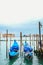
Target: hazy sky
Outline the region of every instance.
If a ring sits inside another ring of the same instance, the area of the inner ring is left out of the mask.
[[[30,22],[30,20],[34,19],[43,18],[43,0],[0,0],[0,24],[11,25],[16,25],[21,24],[27,21]]]
[[[0,0],[0,31],[5,31],[7,29],[12,32],[17,32],[15,33],[22,31],[24,34],[24,32],[27,33],[37,33],[38,31],[38,23],[40,20],[43,24],[43,0]]]

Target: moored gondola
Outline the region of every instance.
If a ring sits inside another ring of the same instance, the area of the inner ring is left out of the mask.
[[[29,60],[33,58],[33,50],[31,46],[30,47],[26,41],[25,40],[24,47],[24,58],[28,59]]]
[[[10,60],[11,58],[15,58],[18,57],[19,53],[19,46],[17,42],[16,41],[15,39],[14,42],[12,46],[10,47],[9,56]]]

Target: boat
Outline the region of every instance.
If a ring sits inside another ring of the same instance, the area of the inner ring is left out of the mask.
[[[18,56],[15,57],[17,58],[10,58],[8,63],[10,64],[8,65],[13,65],[14,63],[14,61],[15,63],[17,59],[18,61]]]
[[[30,47],[26,41],[25,40],[24,47],[24,58],[29,59],[27,60],[32,59],[33,55],[33,50],[31,46]]]
[[[17,42],[16,41],[15,39],[14,42],[12,46],[10,47],[9,56],[10,60],[12,58],[18,57],[19,53],[19,46]]]

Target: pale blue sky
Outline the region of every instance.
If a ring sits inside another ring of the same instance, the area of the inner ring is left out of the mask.
[[[24,33],[24,34],[27,33],[38,33],[38,23],[40,20],[43,24],[43,0],[0,0],[0,32],[2,32],[3,31],[4,33],[7,28],[9,31],[10,32],[14,32],[18,34],[20,31]]]
[[[38,22],[40,21],[43,26],[43,19],[36,19],[38,20],[34,19],[36,20],[33,19],[32,21],[28,22],[28,21],[19,25],[19,24],[16,26],[12,25],[14,26],[12,26],[0,25],[0,32],[4,33],[5,32],[6,34],[6,29],[8,29],[9,33],[15,33],[17,35],[21,34],[19,33],[21,32],[24,34],[22,35],[27,34],[31,34],[29,33],[33,34],[37,34],[39,32],[38,29]],[[42,25],[41,33],[43,33],[43,27]]]

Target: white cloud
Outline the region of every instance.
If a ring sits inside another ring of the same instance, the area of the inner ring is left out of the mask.
[[[15,24],[13,25],[18,24],[24,23],[26,20],[30,20],[34,18],[34,19],[42,17],[43,19],[43,0],[0,0],[0,24],[12,25]]]

